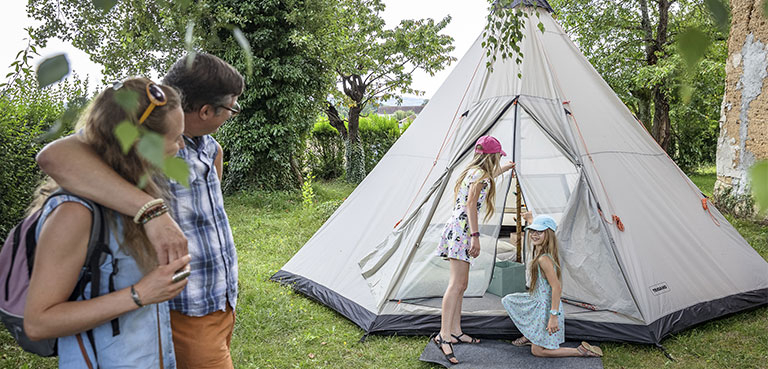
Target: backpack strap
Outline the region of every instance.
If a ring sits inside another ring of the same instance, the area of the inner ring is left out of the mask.
[[[34,223],[29,227],[25,236],[27,263],[29,274],[31,276],[34,263],[36,249],[37,237],[36,238],[37,224],[42,213],[42,209],[46,206],[49,201],[55,197],[69,194],[60,188],[53,192],[44,202],[40,209],[36,211]]]
[[[118,264],[117,260],[113,255],[112,262],[112,272],[110,273],[108,287],[110,293],[115,291],[114,278],[118,272]],[[120,334],[118,318],[114,318],[111,322],[113,333],[113,337]]]
[[[112,255],[112,271],[109,276],[108,289],[110,293],[115,291],[114,278],[119,270],[117,261],[109,248],[109,233],[104,215],[104,210],[102,206],[87,199],[82,199],[93,208],[93,223],[86,257],[85,272],[78,289],[76,289],[74,298],[84,293],[85,286],[90,280],[91,284],[91,299],[98,297],[100,295],[99,288],[101,284],[101,276],[100,267],[107,255]],[[111,322],[113,332],[113,336],[119,335],[119,318],[115,318]],[[88,335],[91,339],[92,333]]]
[[[94,356],[96,363],[96,367],[98,368],[100,367],[98,361],[98,354],[96,348],[95,341],[93,333],[93,329],[86,331],[86,334],[88,338],[94,354]]]
[[[82,337],[80,333],[79,333],[75,335],[84,360],[88,368],[89,369],[94,369],[92,364],[88,356],[87,352],[83,343]]]

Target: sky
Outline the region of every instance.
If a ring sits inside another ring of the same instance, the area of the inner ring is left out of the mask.
[[[482,31],[485,24],[489,0],[461,0],[457,1],[435,0],[383,0],[387,7],[382,15],[389,28],[395,27],[402,19],[412,19],[431,18],[437,21],[448,15],[453,18],[442,33],[453,37],[455,50],[450,54],[460,60]],[[36,23],[26,15],[26,0],[3,0],[3,10],[0,14],[0,31],[3,36],[3,44],[0,50],[0,68],[4,68],[3,76],[13,70],[9,66],[15,59],[16,53],[27,46],[25,28]],[[88,75],[92,86],[98,86],[102,80],[101,66],[90,61],[87,54],[60,40],[49,40],[47,47],[39,51],[42,56],[35,58],[35,63],[55,54],[66,53],[72,69],[82,78]],[[448,76],[457,62],[454,62],[444,70],[432,76],[420,71],[414,73],[412,87],[425,92],[422,98],[430,98]]]

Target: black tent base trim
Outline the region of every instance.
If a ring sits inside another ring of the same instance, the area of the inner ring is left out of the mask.
[[[648,325],[639,325],[597,322],[571,319],[565,321],[566,340],[606,341],[649,344],[659,344],[663,338],[711,320],[768,305],[768,288],[741,293],[694,305],[667,315]],[[363,329],[367,334],[392,335],[428,335],[440,330],[440,315],[377,315],[330,289],[306,278],[280,269],[270,280],[286,285],[316,301],[331,308]],[[462,319],[462,328],[468,334],[488,338],[500,338],[511,339],[521,335],[507,316],[464,315]]]
[[[762,306],[768,306],[768,288],[740,293],[709,301],[700,303],[667,315],[648,325],[655,339],[655,343],[659,343],[664,338],[669,335],[678,333],[684,330],[707,322],[711,320],[758,308]]]
[[[295,291],[299,292],[316,301],[331,308],[360,327],[367,332],[376,319],[376,315],[354,302],[342,296],[326,287],[306,278],[286,271],[280,270],[271,277],[270,280],[292,287]]]

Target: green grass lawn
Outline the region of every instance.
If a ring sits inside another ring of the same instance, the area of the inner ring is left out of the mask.
[[[226,203],[239,253],[240,277],[240,294],[237,313],[237,323],[232,344],[232,353],[236,367],[253,368],[433,368],[417,360],[427,341],[426,337],[369,337],[365,343],[358,343],[364,332],[346,319],[327,308],[267,279],[278,270],[298,251],[354,187],[336,182],[315,184],[316,206],[309,208],[303,207],[301,193],[273,193],[255,192],[226,197]],[[604,344],[604,366],[608,368],[768,368],[768,308],[764,308],[710,322],[666,339],[662,343],[677,361],[669,361],[661,351],[651,346],[608,343]],[[0,368],[18,368],[27,365],[31,368],[52,368],[56,366],[56,359],[41,359],[24,353],[16,347],[6,331],[0,330]],[[752,222],[728,218],[763,258],[768,259],[768,228]],[[710,192],[714,181],[714,171],[690,176],[703,191]]]

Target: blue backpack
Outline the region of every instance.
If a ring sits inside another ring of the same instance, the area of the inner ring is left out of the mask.
[[[22,220],[8,235],[0,252],[0,319],[16,341],[25,351],[46,357],[57,355],[57,338],[37,341],[31,341],[23,329],[23,316],[30,279],[32,272],[37,242],[35,233],[44,204],[41,208]],[[93,218],[90,237],[84,266],[74,290],[68,300],[73,301],[81,296],[85,298],[84,291],[87,284],[92,282],[92,286],[99,286],[101,275],[99,267],[111,253],[108,246],[108,230],[103,214],[103,208],[89,200],[80,198],[93,208]],[[117,265],[113,265],[113,271],[109,278],[109,286],[110,292],[114,291],[113,279],[118,270]],[[61,189],[49,196],[45,203],[57,196],[70,194]],[[113,335],[119,334],[118,318],[112,320]],[[91,329],[87,333],[94,355],[96,350]],[[99,288],[91,288],[91,299],[99,296]]]

